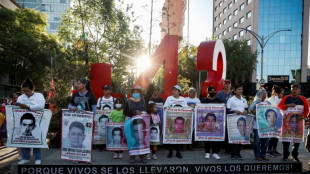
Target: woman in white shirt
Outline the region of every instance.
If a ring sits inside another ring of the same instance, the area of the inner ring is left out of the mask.
[[[274,85],[272,89],[272,95],[268,100],[273,106],[277,107],[284,95],[284,89],[279,87],[280,86]],[[277,156],[282,154],[277,151],[278,138],[274,137],[269,139],[268,151],[267,151],[270,155]]]
[[[43,110],[45,105],[45,100],[42,94],[34,92],[35,87],[32,81],[33,80],[27,79],[22,83],[21,88],[23,93],[22,95],[18,97],[16,105],[20,106],[22,109],[26,109],[34,111],[41,110]],[[22,165],[26,164],[30,162],[30,148],[22,148],[22,154],[23,152],[22,160],[17,164]],[[33,148],[33,154],[35,157],[35,164],[40,166],[41,162],[41,152],[40,148]]]

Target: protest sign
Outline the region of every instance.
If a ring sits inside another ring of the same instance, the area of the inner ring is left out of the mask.
[[[197,104],[196,108],[195,109],[195,141],[224,141],[225,139],[225,120],[226,108],[224,104]]]
[[[284,142],[289,142],[300,143],[304,141],[304,119],[299,119],[302,118],[303,118],[304,107],[299,105],[297,105],[297,106],[293,108],[289,108],[288,110],[283,111],[283,119],[282,130],[281,134],[282,134],[281,140]]]
[[[150,126],[150,144],[153,145],[159,145],[160,143],[160,128],[158,124],[154,125],[156,124]]]
[[[126,138],[130,155],[141,155],[150,153],[150,117],[148,114],[144,113],[141,115],[135,116],[126,120],[124,125],[125,133]]]
[[[61,159],[76,161],[91,162],[92,150],[92,137],[93,133],[92,129],[93,125],[93,112],[85,111],[78,111],[62,110],[62,138],[60,156]]]
[[[128,146],[126,140],[124,130],[124,122],[110,122],[106,123],[106,138],[107,142],[106,149],[112,151],[117,151],[128,150]]]
[[[282,125],[282,122],[283,118],[281,113],[279,109],[278,108],[271,105],[259,105],[259,103],[256,107],[256,116],[257,126],[258,130],[259,138],[263,138],[280,137]]]
[[[93,140],[93,144],[106,144],[106,133],[105,126],[106,124],[109,120],[109,116],[111,112],[111,110],[97,110],[97,111],[94,118],[94,129]]]
[[[157,114],[159,115],[161,123],[163,123],[164,108],[162,103],[156,103],[157,107]],[[161,131],[163,127],[163,124],[161,124]]]
[[[8,137],[6,146],[9,147],[37,148],[48,148],[46,141],[46,136],[48,131],[50,120],[52,115],[51,111],[47,109],[40,111],[31,111],[27,109],[21,109],[17,106],[8,105],[6,108],[6,113],[7,129]]]
[[[228,114],[227,117],[228,135],[230,144],[250,144],[250,132],[252,128],[253,120],[254,116],[249,114],[247,115]]]
[[[192,108],[188,107],[177,107],[171,108],[173,107],[169,107],[165,110],[164,114],[163,139],[163,143],[166,144],[191,144],[192,136],[192,123],[193,119]]]

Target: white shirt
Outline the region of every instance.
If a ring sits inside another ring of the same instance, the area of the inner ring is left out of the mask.
[[[28,106],[30,110],[43,110],[45,105],[45,100],[42,94],[40,93],[38,93],[34,92],[33,95],[28,98],[25,94],[22,94],[22,95],[18,97],[17,102],[18,103],[24,104]]]
[[[278,98],[278,96],[274,96],[276,97],[272,97],[268,98],[268,100],[271,104],[273,106],[277,107],[279,104],[281,100],[281,99]]]
[[[115,100],[111,95],[110,98],[106,99],[103,95],[102,97],[98,99],[97,103],[97,107],[101,109],[99,110],[105,110],[103,109],[111,110],[109,109],[113,110],[114,104],[114,100]]]
[[[195,107],[196,105],[201,103],[201,101],[197,98],[193,98],[187,97],[185,98],[187,102],[187,104],[188,106]]]
[[[237,111],[235,110],[242,112],[247,108],[248,108],[247,102],[246,99],[241,96],[240,99],[238,98],[234,95],[234,96],[228,99],[227,104],[227,108],[231,110],[232,111]]]
[[[187,107],[187,102],[185,98],[181,96],[178,98],[178,99],[172,96],[169,96],[166,100],[165,105],[164,103],[164,107],[174,107],[176,105],[181,105],[183,107]]]

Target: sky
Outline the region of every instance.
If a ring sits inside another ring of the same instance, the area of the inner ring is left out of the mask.
[[[212,23],[213,13],[212,15],[213,4],[212,0],[189,0],[189,8],[186,9],[184,16],[185,23],[183,29],[183,38],[186,39],[188,34],[188,29],[187,31],[188,23],[188,9],[189,9],[189,43],[194,44],[192,45],[199,46],[200,42],[206,40],[206,38],[211,38],[212,34]],[[134,24],[142,26],[143,29],[142,36],[145,42],[145,46],[148,47],[149,39],[150,28],[151,8],[151,0],[123,0],[127,4],[133,4],[133,10],[137,19]],[[163,4],[164,4],[164,0],[153,0],[153,16],[152,39],[152,44],[159,44],[161,39],[161,34],[159,24],[162,20],[161,16]]]

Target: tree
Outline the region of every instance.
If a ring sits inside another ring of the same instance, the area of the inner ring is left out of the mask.
[[[47,22],[47,17],[45,14],[41,14],[37,11],[30,9],[18,9],[14,11],[7,9],[0,9],[0,16],[1,20],[0,27],[0,67],[1,65],[0,75],[4,75],[8,74],[12,84],[20,84],[26,78],[32,78],[39,88],[42,87],[42,74],[50,73],[47,68],[50,66],[50,59],[60,52],[61,47],[59,46],[56,35],[48,34],[46,30]]]
[[[252,74],[254,69],[256,68],[255,66],[257,62],[257,53],[252,53],[250,46],[247,45],[247,41],[245,40],[231,40],[225,39],[223,41],[225,48],[226,52],[227,64],[227,78],[233,80],[234,83],[244,83],[249,80]]]
[[[69,45],[68,49],[72,49],[73,50],[68,52],[78,52],[76,59],[76,67],[84,65],[85,59],[88,55],[90,63],[109,63],[112,67],[112,76],[113,82],[118,84],[114,89],[127,86],[128,80],[124,74],[130,74],[130,70],[134,68],[134,60],[143,52],[143,43],[140,36],[141,30],[139,26],[135,26],[131,29],[130,24],[133,20],[134,14],[133,12],[130,13],[131,5],[127,5],[124,12],[122,9],[116,8],[115,4],[113,0],[87,0],[89,1],[74,0],[71,7],[62,19],[58,35],[61,39],[61,40]],[[82,51],[77,51],[75,45],[76,41],[80,39],[82,35],[84,35]],[[85,48],[87,45],[87,56],[85,56]],[[131,16],[128,16],[129,12]],[[87,69],[89,72],[89,66]]]

